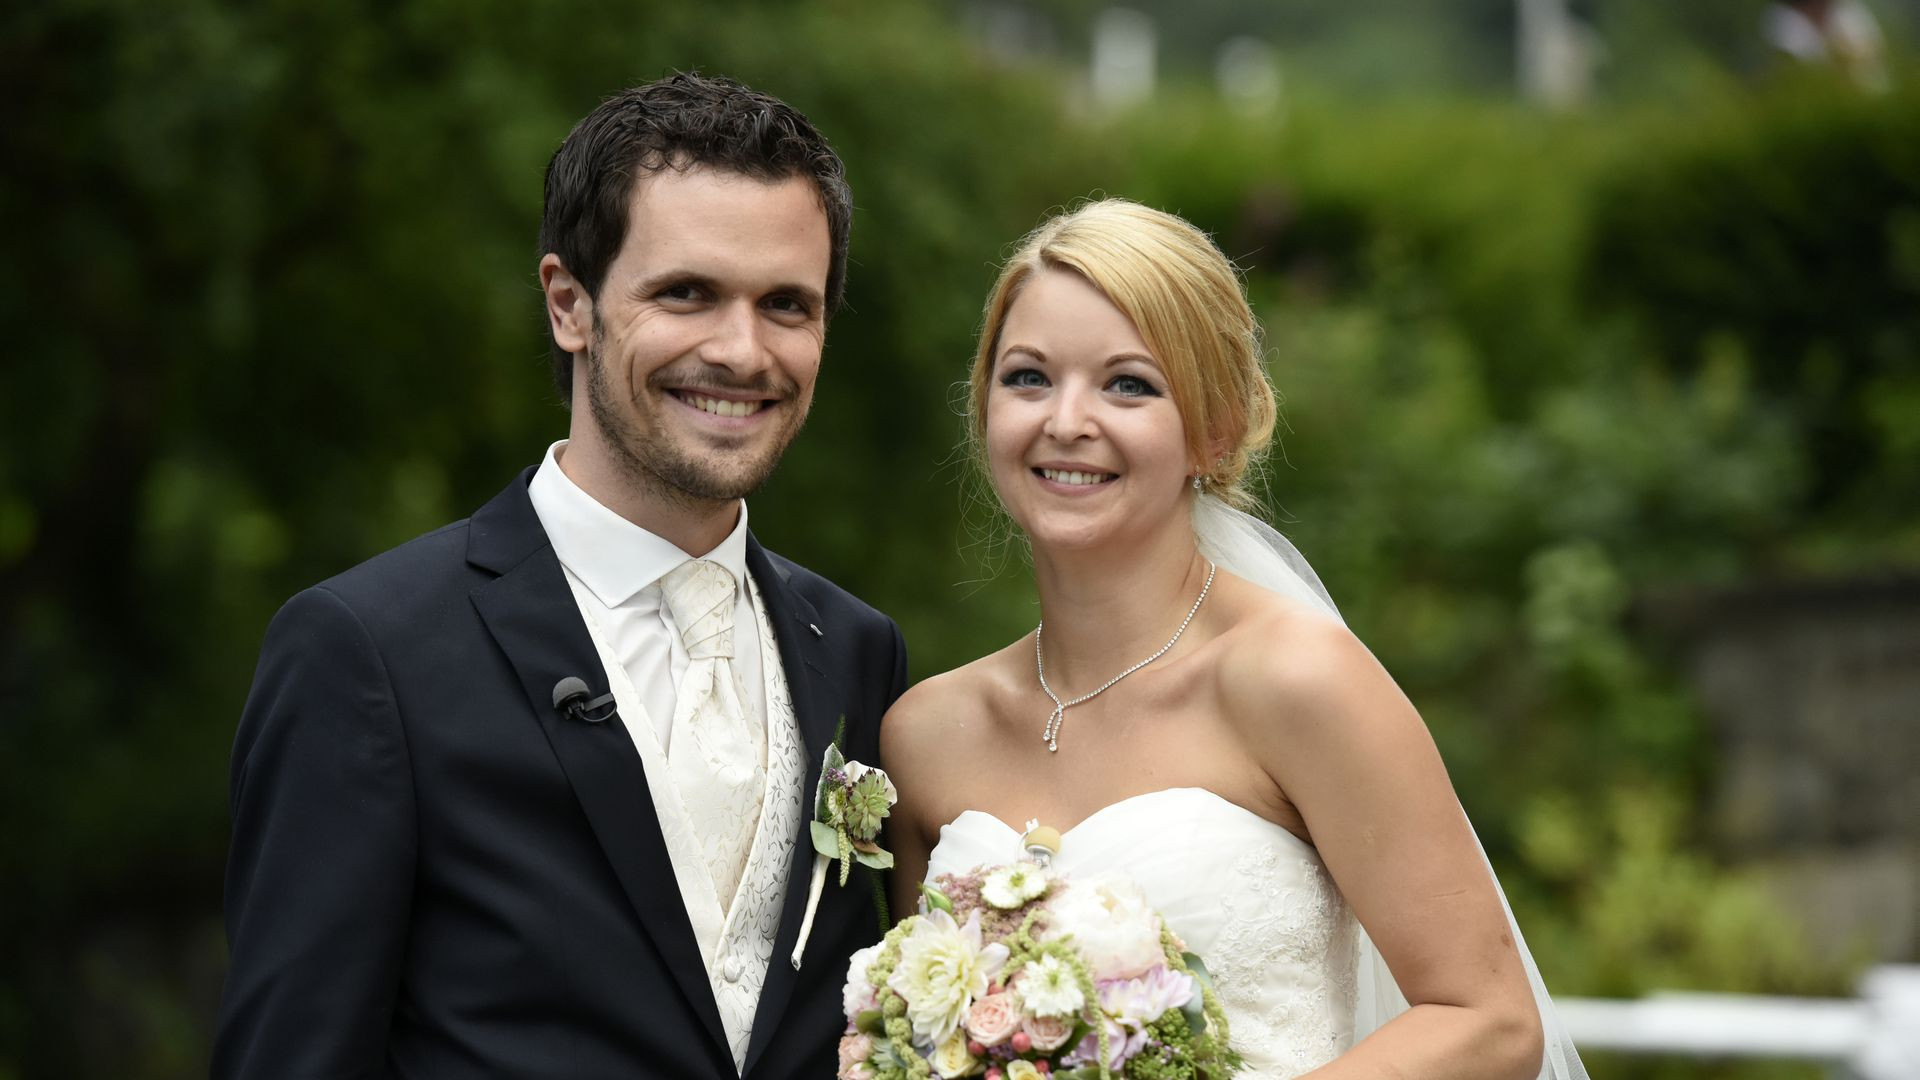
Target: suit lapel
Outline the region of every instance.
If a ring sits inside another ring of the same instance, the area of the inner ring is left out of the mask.
[[[830,628],[820,627],[815,609],[792,586],[749,533],[746,563],[761,591],[777,643],[802,740],[805,768],[800,819],[775,946],[757,1007],[743,1073],[750,1076],[791,999],[797,974],[789,962],[803,913],[815,853],[809,831],[824,749],[831,743],[840,714],[837,702],[843,699],[827,675]]]
[[[473,601],[488,629],[514,667],[531,707],[626,895],[661,956],[662,963],[698,1013],[714,1045],[724,1051],[727,1042],[688,915],[673,884],[673,871],[639,755],[620,720],[590,724],[561,717],[552,705],[552,686],[563,677],[580,676],[594,697],[608,692],[608,679],[557,560],[526,494],[530,469],[472,518],[468,560],[501,576],[473,591]]]

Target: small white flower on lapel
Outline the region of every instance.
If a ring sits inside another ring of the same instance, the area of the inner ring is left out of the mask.
[[[809,830],[816,852],[806,908],[791,962],[798,971],[824,884],[829,863],[839,861],[839,884],[846,885],[853,861],[879,871],[893,867],[893,855],[877,844],[878,835],[899,793],[884,770],[845,759],[836,740],[825,750],[815,801],[815,814]]]

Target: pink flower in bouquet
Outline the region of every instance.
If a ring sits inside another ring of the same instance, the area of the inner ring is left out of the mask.
[[[1076,1017],[1029,1017],[1022,1022],[1021,1030],[1027,1035],[1033,1048],[1044,1054],[1051,1054],[1065,1044],[1075,1026]]]
[[[1101,1008],[1109,1017],[1104,1021],[1109,1041],[1109,1068],[1117,1068],[1141,1050],[1146,1040],[1145,1027],[1171,1010],[1183,1007],[1198,993],[1197,985],[1191,976],[1174,971],[1162,964],[1136,978],[1109,980],[1099,983],[1096,988]],[[1098,1059],[1097,1038],[1090,1032],[1065,1060],[1066,1064],[1092,1064]]]
[[[984,1046],[996,1046],[1010,1038],[1021,1027],[1021,1016],[1015,994],[1002,991],[990,994],[975,1001],[969,1011],[965,1024],[967,1033]]]
[[[1196,984],[1191,976],[1174,971],[1163,964],[1136,978],[1104,982],[1096,986],[1102,1008],[1110,1015],[1144,1025],[1157,1019],[1169,1010],[1185,1007],[1196,994]]]
[[[870,1080],[874,1071],[867,1063],[873,1049],[871,1037],[865,1034],[844,1035],[839,1044],[839,1063],[836,1075],[840,1080]]]
[[[1144,1047],[1147,1035],[1144,1029],[1132,1023],[1109,1019],[1103,1021],[1108,1037],[1109,1049],[1108,1068],[1118,1070]],[[1089,1032],[1081,1042],[1061,1060],[1063,1066],[1093,1065],[1098,1059],[1098,1040],[1096,1032]]]
[[[1129,880],[1110,876],[1078,881],[1050,904],[1052,916],[1045,936],[1050,939],[1069,936],[1096,980],[1133,978],[1166,961],[1161,942],[1161,919],[1148,904],[1143,892]]]

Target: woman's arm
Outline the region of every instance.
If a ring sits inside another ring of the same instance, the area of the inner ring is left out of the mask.
[[[1322,1080],[1387,1076],[1530,1080],[1539,1073],[1543,1046],[1538,1011],[1492,877],[1423,721],[1381,666],[1343,626],[1291,612],[1229,652],[1221,674],[1229,713],[1258,760],[1301,814],[1327,869],[1388,964],[1412,1008],[1312,1075]]]
[[[924,878],[930,850],[927,801],[938,789],[939,734],[927,682],[921,684],[900,697],[882,720],[880,736],[881,765],[893,781],[900,796],[886,826],[885,842],[895,857],[888,884],[890,916],[896,923],[917,911],[920,883]]]

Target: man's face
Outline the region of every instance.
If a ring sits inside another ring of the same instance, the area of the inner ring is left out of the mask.
[[[801,176],[770,183],[709,168],[658,171],[634,184],[626,236],[601,285],[587,351],[586,388],[591,415],[615,467],[642,488],[695,500],[733,500],[747,495],[765,482],[807,415],[825,341],[824,293],[830,258],[829,226],[812,182]]]

